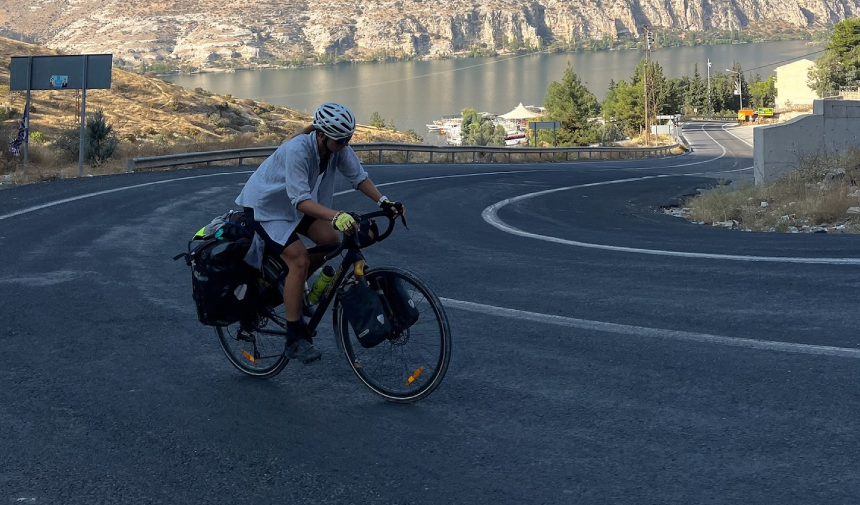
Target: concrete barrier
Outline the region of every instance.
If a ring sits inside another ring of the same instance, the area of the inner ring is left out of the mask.
[[[852,147],[860,148],[860,100],[814,100],[813,105],[813,114],[800,116],[783,123],[758,127],[754,127],[754,176],[756,185],[769,182],[783,174],[797,169],[800,157],[820,152],[837,155]]]

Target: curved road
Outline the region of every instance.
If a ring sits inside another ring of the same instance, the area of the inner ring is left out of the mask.
[[[275,379],[260,381],[240,375],[223,356],[213,332],[196,322],[186,266],[171,259],[201,225],[230,206],[253,167],[200,169],[67,180],[0,191],[0,337],[0,503],[105,504],[177,503],[510,504],[849,504],[859,497],[860,317],[857,307],[860,236],[742,233],[694,225],[658,210],[719,179],[752,178],[751,130],[700,122],[686,128],[693,153],[668,159],[522,165],[368,166],[374,182],[408,205],[410,226],[367,254],[370,263],[404,265],[427,278],[447,305],[456,341],[451,369],[439,390],[418,405],[385,404],[364,389],[337,353],[328,326],[320,329],[323,362],[308,366],[291,365]],[[351,190],[335,197],[339,207],[361,211],[373,205]]]

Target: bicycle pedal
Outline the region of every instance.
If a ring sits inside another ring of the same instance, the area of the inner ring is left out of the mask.
[[[237,335],[237,340],[244,341],[252,343],[254,343],[256,340],[254,335],[240,331]]]

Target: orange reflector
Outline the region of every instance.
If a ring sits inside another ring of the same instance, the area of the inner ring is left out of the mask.
[[[242,353],[248,360],[252,362],[256,362],[255,358],[249,353],[247,351],[243,350],[242,349]]]
[[[410,385],[413,382],[420,376],[423,371],[424,367],[422,366],[417,369],[406,381],[406,385]]]

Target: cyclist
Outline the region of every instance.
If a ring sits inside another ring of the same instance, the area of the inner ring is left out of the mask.
[[[385,197],[372,182],[349,144],[356,127],[355,116],[348,107],[337,103],[323,103],[314,113],[313,122],[283,144],[254,171],[236,200],[253,220],[254,231],[264,240],[267,250],[280,256],[289,268],[283,289],[287,324],[287,356],[308,363],[318,359],[322,356],[314,346],[302,314],[303,291],[308,277],[324,263],[323,254],[310,255],[298,235],[304,235],[317,245],[336,244],[340,239],[338,231],[351,235],[359,228],[351,213],[331,209],[336,171],[341,172],[354,188],[368,196],[383,209],[394,215],[405,214],[404,206]]]

